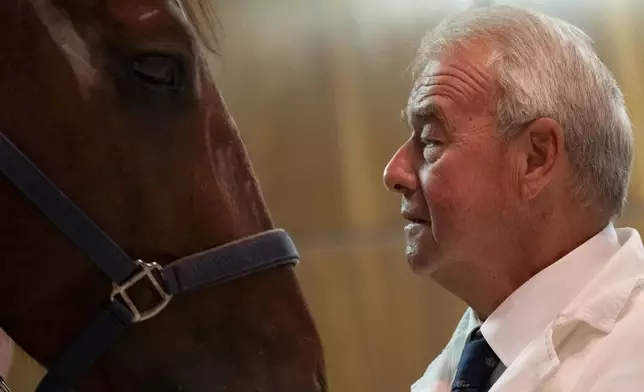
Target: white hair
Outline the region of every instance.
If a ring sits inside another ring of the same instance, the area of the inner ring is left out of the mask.
[[[562,20],[529,10],[507,6],[494,6],[473,9],[444,21],[424,37],[414,65],[415,72],[419,71],[443,52],[457,44],[467,45],[480,38],[492,48],[487,65],[497,78],[496,117],[498,129],[510,138],[527,123],[542,116],[557,120],[564,133],[564,143],[577,177],[574,189],[581,202],[609,209],[614,219],[622,212],[626,199],[633,157],[633,140],[631,124],[622,93],[610,71],[600,60],[594,50],[592,40],[580,29]]]

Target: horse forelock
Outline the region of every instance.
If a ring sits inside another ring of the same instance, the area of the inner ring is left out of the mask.
[[[176,0],[184,15],[193,30],[197,38],[204,47],[214,53],[217,53],[217,48],[218,44],[216,32],[216,28],[218,25],[218,21],[215,10],[214,0]]]

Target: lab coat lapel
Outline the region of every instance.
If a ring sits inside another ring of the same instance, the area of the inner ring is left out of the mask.
[[[642,285],[644,273],[644,251],[640,237],[636,231],[628,229],[620,229],[618,233],[623,247],[608,261],[606,266],[600,273],[560,315],[549,325],[544,334],[530,344],[502,375],[489,392],[529,392],[549,390],[548,381],[561,367],[561,359],[558,354],[567,337],[582,323],[606,334],[611,332],[618,317],[636,287]]]

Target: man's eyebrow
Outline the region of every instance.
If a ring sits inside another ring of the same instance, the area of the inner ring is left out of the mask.
[[[425,104],[421,105],[417,105],[410,110],[410,114],[411,118],[419,118],[433,116],[437,116],[439,113],[438,109],[435,103],[430,101]]]
[[[428,117],[439,117],[439,111],[435,103],[429,102],[421,106],[417,106],[410,110],[408,107],[402,109],[400,115],[400,121],[406,124],[409,128],[413,127],[412,121],[415,119],[420,119]]]

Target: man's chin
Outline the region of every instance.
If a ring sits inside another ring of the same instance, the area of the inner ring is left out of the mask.
[[[432,276],[438,269],[442,263],[441,257],[436,251],[436,249],[432,247],[433,243],[429,244],[418,242],[407,242],[407,246],[405,252],[409,266],[415,274],[425,276]]]
[[[431,277],[438,269],[440,265],[440,260],[432,260],[425,258],[421,258],[417,255],[408,255],[407,258],[408,263],[413,273],[417,275]]]
[[[431,264],[434,264],[432,259],[436,259],[435,255],[431,255],[435,249],[431,249],[435,245],[432,239],[429,225],[422,223],[411,223],[405,226],[406,248],[406,257],[408,262],[414,273],[421,275],[427,275],[431,274]]]

